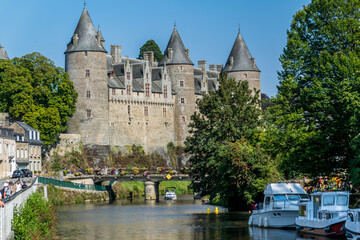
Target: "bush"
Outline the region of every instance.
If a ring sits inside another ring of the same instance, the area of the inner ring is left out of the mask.
[[[12,221],[12,228],[14,232],[14,239],[24,240],[37,239],[53,239],[55,232],[54,223],[55,225],[55,217],[54,210],[53,206],[44,199],[40,193],[36,192],[30,196],[24,204],[19,207],[14,207],[14,217]]]

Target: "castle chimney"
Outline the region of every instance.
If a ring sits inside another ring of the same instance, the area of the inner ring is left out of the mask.
[[[154,52],[152,51],[147,51],[143,53],[143,56],[145,61],[149,61],[149,66],[152,67],[153,67],[154,59]]]
[[[217,71],[220,72],[222,71],[223,65],[222,64],[220,65],[215,66],[217,67]]]
[[[205,60],[199,60],[198,63],[198,67],[202,69],[204,71],[206,71],[207,65],[207,61]]]
[[[216,64],[209,64],[209,70],[212,71],[216,71]]]
[[[255,58],[251,58],[252,63],[254,67],[256,66],[255,62]]]
[[[189,49],[186,49],[185,52],[188,59],[190,59],[189,54]]]
[[[114,65],[115,64],[121,63],[121,46],[119,45],[111,45],[111,54],[113,61]]]
[[[172,48],[168,48],[168,60],[171,61],[173,57],[173,52]]]
[[[230,60],[230,67],[232,68],[234,63],[234,59],[231,55]]]
[[[74,34],[73,37],[73,45],[74,47],[77,46],[79,37],[78,38],[78,34]]]

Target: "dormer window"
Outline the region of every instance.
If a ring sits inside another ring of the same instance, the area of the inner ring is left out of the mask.
[[[149,97],[150,95],[150,84],[145,84],[145,87],[146,97]]]
[[[130,80],[130,72],[128,72],[126,73],[127,79],[128,80]]]
[[[146,79],[149,79],[149,75],[150,74],[146,73]]]
[[[165,81],[167,77],[167,76],[165,73],[164,78]]]
[[[129,85],[127,85],[127,95],[130,95],[131,93],[131,86]]]
[[[167,90],[167,86],[164,86],[164,98],[167,98],[168,96]]]

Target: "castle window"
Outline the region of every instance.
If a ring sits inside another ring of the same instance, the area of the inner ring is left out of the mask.
[[[182,79],[180,82],[180,87],[184,87],[184,81]]]
[[[145,89],[146,93],[146,97],[149,97],[150,95],[150,84],[145,84],[145,87],[146,91]]]
[[[182,116],[182,122],[185,122],[186,120],[185,116]]]
[[[183,70],[183,68],[184,67],[180,66],[180,70]]]
[[[128,115],[130,115],[130,105],[128,105]]]
[[[90,91],[87,91],[86,93],[86,97],[89,98],[91,97],[91,95]]]
[[[181,98],[180,100],[181,104],[184,104],[185,102],[185,98]]]
[[[112,95],[116,95],[116,89],[112,89]]]
[[[122,89],[121,91],[121,95],[125,94],[124,93]]]
[[[130,80],[130,72],[127,72],[126,76],[127,74],[127,80]]]
[[[139,92],[137,92],[137,96],[139,96]]]
[[[244,74],[244,78],[247,78],[249,76],[246,74]]]
[[[130,95],[131,93],[131,86],[129,85],[127,85],[127,95]]]
[[[146,74],[146,79],[150,78],[149,77],[149,74],[147,72]]]
[[[90,70],[86,70],[86,74],[85,75],[86,77],[90,77]]]
[[[91,118],[92,117],[91,112],[91,111],[92,110],[88,109],[87,108],[86,113],[87,118]]]
[[[168,97],[167,86],[164,86],[164,98],[167,98]]]
[[[163,117],[166,117],[166,108],[163,108]]]
[[[145,106],[144,109],[144,115],[147,116],[148,116],[148,106]]]
[[[165,73],[164,78],[166,81],[167,76]]]
[[[88,52],[86,50],[85,52],[85,56],[88,56]]]

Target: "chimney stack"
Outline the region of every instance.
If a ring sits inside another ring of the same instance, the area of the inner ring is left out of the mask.
[[[216,64],[209,64],[209,70],[212,71],[216,71]]]
[[[143,56],[145,61],[149,61],[149,66],[152,67],[153,67],[154,61],[154,52],[152,51],[147,51],[143,53]]]
[[[207,61],[205,60],[199,60],[198,63],[198,67],[202,69],[204,71],[206,71],[207,65]]]
[[[111,54],[113,61],[114,65],[115,64],[121,63],[121,45],[111,45]]]

